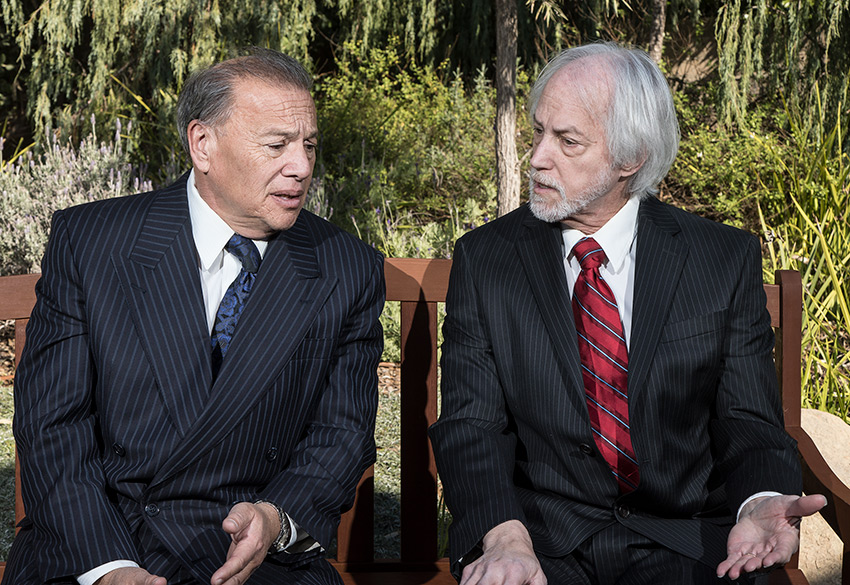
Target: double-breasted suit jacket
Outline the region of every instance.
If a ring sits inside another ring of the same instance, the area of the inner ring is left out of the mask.
[[[134,560],[150,572],[164,576],[185,575],[205,584],[223,563],[231,539],[220,527],[233,503],[263,499],[275,502],[323,546],[331,542],[340,514],[353,503],[355,483],[374,458],[373,431],[377,400],[376,368],[382,349],[382,332],[378,319],[384,299],[383,260],[375,250],[304,210],[292,228],[271,239],[219,376],[212,381],[210,343],[189,216],[185,177],[164,190],[83,205],[55,214],[21,365],[17,373],[14,429],[21,463],[26,518],[11,554],[5,582],[18,584],[66,580],[116,558]],[[252,577],[251,583],[289,583],[317,553],[270,555]]]
[[[442,415],[430,431],[453,520],[450,536],[452,560],[470,553],[489,529],[509,519],[520,519],[528,527],[536,552],[561,558],[599,529],[616,521],[684,555],[716,565],[725,557],[725,542],[737,508],[748,497],[763,490],[799,494],[800,475],[794,442],[785,434],[772,356],[773,338],[763,292],[758,240],[744,232],[695,217],[651,198],[642,202],[639,210],[628,380],[630,433],[640,467],[640,484],[634,492],[622,495],[591,434],[569,291],[565,276],[560,225],[537,221],[526,207],[470,232],[457,242],[449,287],[442,359]]]

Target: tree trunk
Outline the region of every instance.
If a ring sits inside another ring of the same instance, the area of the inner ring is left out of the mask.
[[[497,189],[498,193],[497,214],[501,216],[518,207],[520,188],[519,166],[516,147],[516,88],[517,34],[517,9],[516,0],[496,0],[496,36],[497,48],[496,71],[496,88],[497,100],[495,133],[497,172]]]
[[[652,11],[653,17],[648,46],[648,54],[656,63],[660,65],[663,50],[663,46],[666,22],[666,4],[667,0],[652,0]]]

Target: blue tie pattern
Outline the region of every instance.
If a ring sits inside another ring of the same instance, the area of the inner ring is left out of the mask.
[[[252,289],[261,260],[259,252],[254,243],[249,239],[235,233],[225,246],[225,250],[237,257],[242,262],[242,269],[225,293],[217,311],[211,336],[212,352],[212,364],[213,380],[216,377],[229,347],[239,317]]]

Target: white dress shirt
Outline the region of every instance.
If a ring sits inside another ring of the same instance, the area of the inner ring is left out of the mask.
[[[637,225],[637,218],[639,203],[636,198],[630,198],[624,206],[596,232],[591,236],[604,251],[606,259],[599,269],[599,273],[614,294],[624,331],[627,348],[629,347],[633,303]],[[564,261],[566,277],[571,298],[576,280],[581,271],[580,263],[573,253],[572,247],[587,235],[576,229],[566,228],[562,230],[564,249]]]

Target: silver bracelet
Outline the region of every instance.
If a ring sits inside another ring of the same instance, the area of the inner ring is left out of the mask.
[[[288,519],[281,508],[273,502],[266,500],[260,499],[253,502],[255,505],[262,504],[267,504],[273,507],[276,511],[278,515],[280,526],[280,531],[277,538],[271,545],[268,552],[270,553],[278,553],[283,552],[288,544],[291,537],[291,528]]]

